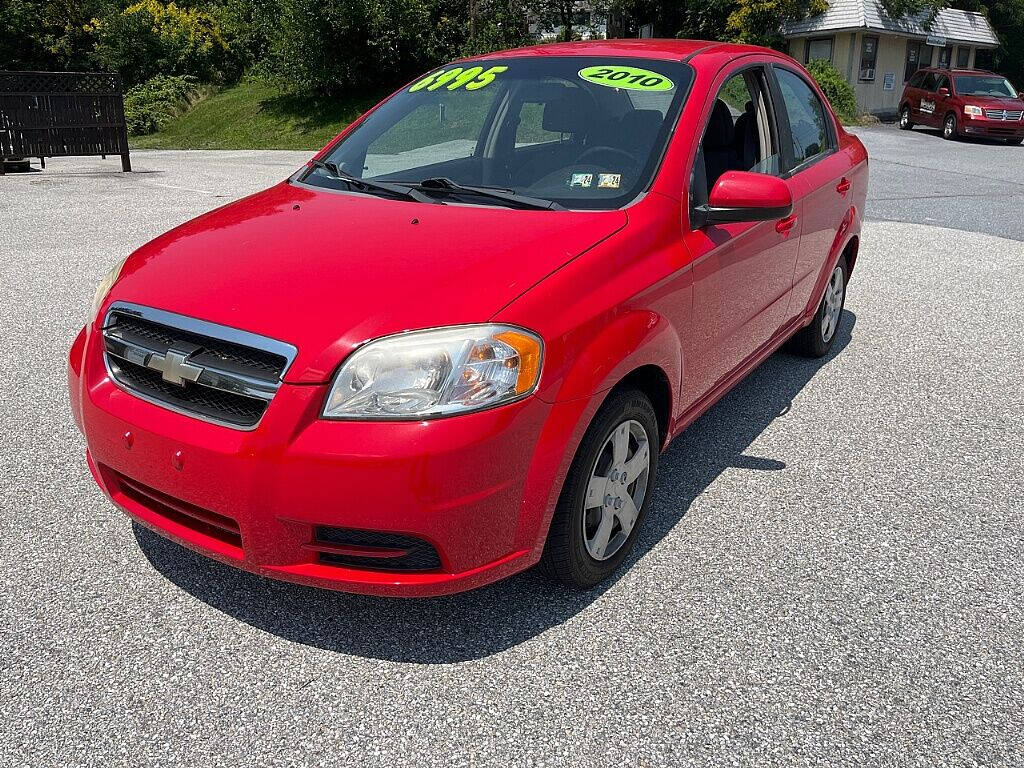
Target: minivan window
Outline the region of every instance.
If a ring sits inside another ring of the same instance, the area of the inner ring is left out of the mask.
[[[343,176],[414,187],[429,179],[430,195],[443,195],[443,202],[502,206],[502,201],[481,195],[465,194],[467,186],[485,187],[557,203],[566,208],[615,209],[629,202],[650,185],[693,78],[692,68],[680,62],[618,57],[548,56],[464,61],[443,66],[393,95],[337,144],[302,181],[313,185],[373,193],[385,188],[368,185],[361,189]]]
[[[1006,78],[999,76],[965,75],[956,75],[954,79],[957,93],[961,95],[989,96],[1009,98],[1018,98],[1018,92]]]
[[[800,76],[790,70],[775,66],[775,72],[789,121],[794,164],[798,166],[818,155],[828,151],[832,147],[825,107],[809,84]]]

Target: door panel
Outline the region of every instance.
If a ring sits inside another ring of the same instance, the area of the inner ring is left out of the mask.
[[[779,220],[712,225],[684,233],[684,243],[694,259],[693,330],[700,350],[687,369],[686,392],[701,396],[757,352],[783,325],[789,302],[793,270],[798,255],[801,220],[800,205],[794,205],[794,226],[778,228]],[[733,64],[718,74],[705,110],[702,124],[705,128],[695,162],[694,185],[691,189],[691,204],[706,201],[707,188],[724,170],[744,170],[777,175],[780,171],[778,130],[774,118],[769,84],[763,62],[755,59],[741,65]],[[796,199],[794,183],[787,182]]]
[[[793,266],[797,258],[802,209],[795,203],[793,213],[798,223],[787,232],[779,233],[776,221],[717,225],[690,232],[685,237],[686,248],[695,256],[693,320],[706,353],[700,359],[690,361],[693,391],[706,392],[765,344],[785,322],[789,299]]]
[[[820,301],[820,296],[812,296],[818,278],[825,266],[829,254],[849,205],[850,192],[843,193],[840,186],[844,180],[851,181],[849,157],[844,152],[835,152],[795,175],[792,180],[797,183],[803,203],[804,216],[798,257],[793,278],[792,298],[789,306],[788,319],[798,316],[812,302]]]

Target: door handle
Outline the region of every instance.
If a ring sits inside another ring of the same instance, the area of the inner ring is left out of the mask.
[[[797,217],[794,215],[790,215],[778,221],[776,225],[776,229],[780,234],[787,235],[797,222]]]
[[[841,196],[845,196],[845,194],[852,188],[852,183],[844,176],[837,185],[836,190]]]

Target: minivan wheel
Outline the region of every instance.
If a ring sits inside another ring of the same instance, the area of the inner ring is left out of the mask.
[[[955,115],[951,113],[946,116],[943,125],[943,137],[948,140],[953,140],[957,138],[958,133]]]
[[[789,347],[794,353],[809,357],[822,357],[829,352],[835,340],[841,321],[844,304],[848,270],[845,256],[842,256],[834,268],[826,285],[822,299],[814,318],[810,324],[793,336]]]
[[[1016,137],[1014,138],[1007,139],[1007,143],[1011,145],[1021,145],[1024,141],[1024,137]]]
[[[900,109],[899,123],[899,127],[904,130],[910,130],[914,127],[914,123],[911,121],[909,107],[905,105]]]
[[[616,570],[632,549],[649,506],[656,474],[660,442],[656,415],[650,400],[639,390],[623,390],[612,394],[597,412],[580,445],[565,481],[551,525],[541,561],[541,569],[549,577],[577,588],[589,588],[604,580]]]

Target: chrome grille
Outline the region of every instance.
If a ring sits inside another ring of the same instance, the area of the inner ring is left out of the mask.
[[[114,303],[106,316],[103,331],[106,365],[112,380],[124,389],[146,400],[190,416],[237,429],[252,429],[257,425],[280,386],[283,375],[295,357],[296,349],[291,345],[251,333],[133,304]]]
[[[993,120],[1006,121],[1020,121],[1024,110],[984,109],[986,118]]]

